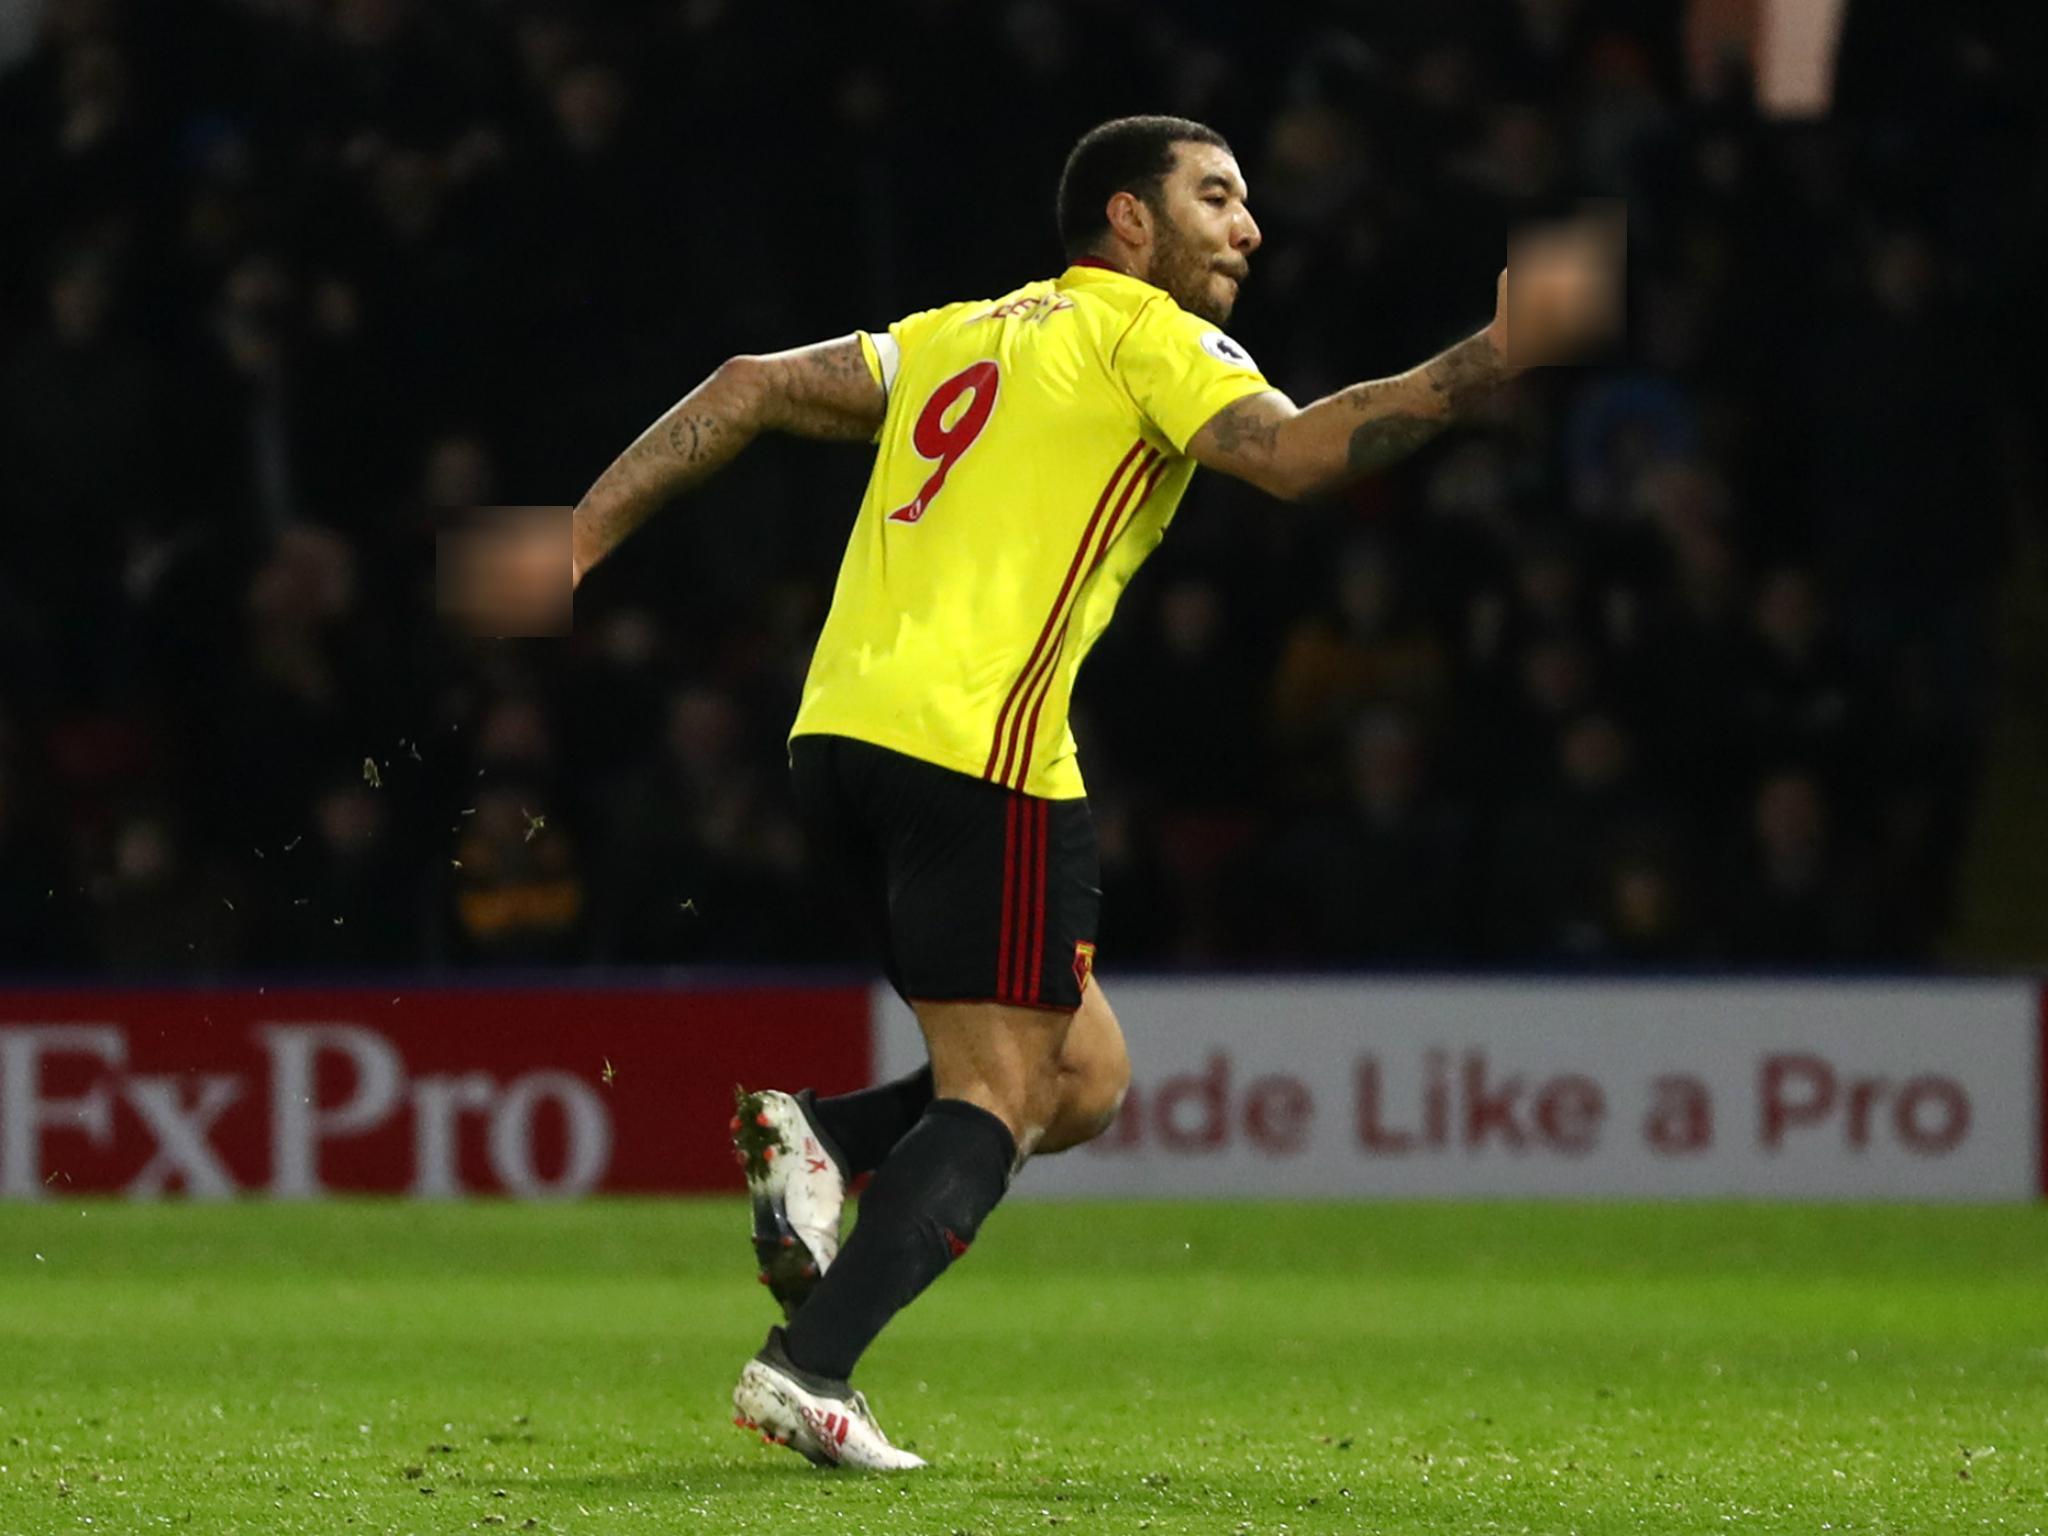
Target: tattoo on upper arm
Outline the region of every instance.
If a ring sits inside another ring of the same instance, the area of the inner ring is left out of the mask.
[[[1249,449],[1271,454],[1276,445],[1280,422],[1275,414],[1255,397],[1249,397],[1225,408],[1212,419],[1209,428],[1215,448],[1221,453],[1234,454]]]
[[[858,338],[853,336],[771,358],[772,380],[783,414],[778,426],[801,435],[826,439],[861,440],[871,436],[880,424],[886,404],[886,394],[869,369]]]
[[[813,355],[815,362],[821,373],[843,379],[866,379],[872,382],[872,376],[868,369],[863,350],[857,338],[848,339],[817,350]]]

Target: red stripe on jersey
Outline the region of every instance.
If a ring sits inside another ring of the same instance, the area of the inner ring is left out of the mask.
[[[1147,500],[1167,467],[1167,460],[1161,454],[1147,475],[1144,463],[1128,480],[1118,507],[1109,520],[1093,558],[1088,565],[1089,577],[1101,565],[1123,524],[1127,511],[1133,515]],[[1032,758],[1038,721],[1054,675],[1072,617],[1071,608],[1042,674],[1042,686],[1036,688],[1036,698],[1030,710],[1018,780],[1020,789]],[[1133,499],[1130,491],[1143,480],[1143,490]],[[1006,760],[1005,779],[1009,771]]]
[[[1145,446],[1142,439],[1134,443],[1105,485],[1079,543],[1059,593],[1029,657],[1006,699],[999,715],[984,775],[1008,784],[1016,749],[1016,734],[1023,707],[1044,656],[1046,643],[1055,630],[1075,583],[1086,562],[1088,548],[1119,484],[1130,484],[1123,477]],[[1004,754],[1001,772],[997,772],[998,753]],[[1144,471],[1140,463],[1137,473]]]
[[[1006,800],[1005,835],[996,994],[999,999],[1007,997],[1014,944],[1013,925],[1015,910],[1015,871],[1018,839],[1018,800],[1010,795]]]
[[[1009,738],[1000,778],[1021,790],[1027,781],[1037,718],[1055,671],[1074,608],[1067,604],[1055,643],[1028,678],[1023,699],[1010,721]],[[1086,559],[1095,528],[1092,522],[1077,553],[1076,570],[1085,567],[1091,576],[1108,546],[1106,542],[1133,503],[1132,494],[1160,454],[1150,449],[1124,481],[1116,505],[1105,527],[1104,540],[1092,561]],[[1029,710],[1029,739],[1025,740],[1020,761],[1017,752],[1028,705],[1035,694],[1036,702]],[[1078,603],[1078,587],[1073,600]],[[1063,589],[1062,602],[1067,598]]]
[[[1018,717],[1025,722],[1022,757],[1017,774],[1019,788],[1028,777],[1028,769],[1035,743],[1036,729],[1045,699],[1050,693],[1051,679],[1056,673],[1070,624],[1071,614],[1061,626],[1059,635],[1039,679],[1040,686],[1034,686],[1034,698],[1027,719],[1021,706]]]
[[[1035,645],[999,712],[988,758],[983,771],[983,778],[997,778],[997,759],[1002,751],[1007,723],[1013,725],[1012,712],[1017,706],[1029,678],[1058,622],[1069,592],[1078,576],[1101,518],[1126,470],[1146,446],[1141,438],[1131,448],[1106,482],[1078,546],[1062,587]],[[1007,766],[1002,777],[1008,779]]]
[[[1151,495],[1169,466],[1163,455],[1161,460],[1155,467],[1144,489],[1139,498],[1139,506],[1143,504]],[[1107,545],[1103,547],[1106,553]]]

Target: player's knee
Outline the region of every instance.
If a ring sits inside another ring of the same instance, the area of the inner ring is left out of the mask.
[[[1131,1085],[1131,1066],[1127,1056],[1120,1056],[1109,1086],[1108,1099],[1103,1116],[1103,1128],[1105,1129],[1118,1118],[1121,1113]]]
[[[1023,1132],[1020,1138],[1020,1146],[1027,1141],[1034,1144],[1060,1116],[1066,1096],[1066,1084],[1058,1059],[1054,1057],[1034,1065],[1026,1102],[1022,1109]]]
[[[1069,1131],[1070,1145],[1092,1140],[1109,1129],[1117,1120],[1130,1087],[1130,1061],[1119,1040],[1117,1049],[1097,1056],[1070,1082],[1063,1117]]]
[[[1114,1124],[1120,1114],[1130,1087],[1131,1073],[1128,1056],[1119,1051],[1115,1060],[1101,1071],[1092,1087],[1090,1104],[1092,1136],[1101,1134]]]
[[[963,1080],[939,1076],[939,1098],[958,1098],[982,1107],[1002,1121],[1010,1130],[1021,1156],[1027,1156],[1060,1112],[1064,1087],[1056,1058],[1042,1061],[1030,1061],[999,1073],[990,1073]]]

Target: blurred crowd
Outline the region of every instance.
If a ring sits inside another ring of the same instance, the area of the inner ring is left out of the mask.
[[[774,442],[653,523],[583,588],[571,640],[487,641],[449,633],[434,614],[434,527],[446,508],[572,502],[622,445],[726,355],[814,341],[1056,271],[1051,192],[1067,145],[1100,118],[1149,109],[1201,117],[1232,137],[1266,235],[1232,331],[1297,400],[1416,361],[1484,323],[1509,230],[1595,195],[1628,202],[1632,337],[1624,355],[1524,382],[1412,463],[1320,507],[1286,507],[1204,476],[1083,676],[1075,721],[1104,851],[1104,957],[1117,965],[1924,966],[1938,954],[1996,689],[1988,622],[2010,510],[2039,426],[2048,177],[2040,7],[1851,0],[1830,115],[1774,121],[1754,98],[1755,5],[1684,0],[1307,0],[1283,11],[1197,0],[643,0],[599,6],[540,0],[31,0],[0,35],[0,970],[162,974],[438,966],[857,961],[864,951],[808,866],[784,785],[782,739],[866,467],[859,449]]]

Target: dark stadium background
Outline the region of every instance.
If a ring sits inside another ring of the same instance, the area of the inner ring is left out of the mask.
[[[118,976],[458,966],[808,962],[860,953],[816,895],[784,793],[781,740],[866,466],[860,451],[772,441],[647,529],[585,586],[572,640],[486,641],[447,634],[432,606],[437,508],[572,501],[637,430],[727,355],[805,343],[1055,271],[1051,192],[1066,145],[1101,117],[1154,109],[1200,116],[1232,137],[1267,237],[1232,331],[1297,399],[1411,362],[1484,322],[1508,230],[1589,194],[1628,199],[1633,290],[1628,355],[1522,384],[1487,419],[1347,497],[1297,509],[1205,475],[1084,675],[1077,725],[1105,854],[1105,966],[1930,967],[2048,960],[2048,625],[2042,444],[2048,189],[2040,6],[1851,0],[1832,116],[1779,122],[1757,110],[1741,57],[1715,44],[1743,5],[1551,0],[1488,4],[786,3],[512,4],[473,0],[52,0],[11,10],[0,51],[0,970]]]

